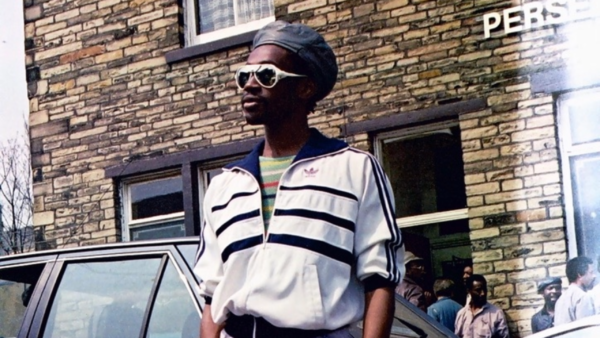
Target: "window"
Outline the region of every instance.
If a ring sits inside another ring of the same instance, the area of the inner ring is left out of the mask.
[[[434,278],[443,276],[454,279],[456,283],[462,283],[461,274],[463,265],[469,264],[471,257],[471,243],[469,237],[468,212],[466,200],[460,131],[457,122],[447,122],[415,128],[410,128],[379,134],[375,140],[376,154],[389,178],[395,198],[397,222],[402,229],[406,249],[425,259],[430,284]]]
[[[181,237],[185,235],[183,196],[183,187],[181,175],[172,174],[165,176],[140,178],[123,183],[123,240],[141,240],[159,238]]]
[[[0,337],[17,337],[28,305],[34,289],[41,274],[44,268],[44,264],[37,264],[33,265],[27,265],[0,269]]]
[[[124,338],[139,338],[144,331],[147,338],[177,337],[197,337],[200,321],[199,309],[180,273],[171,260],[164,257],[141,258],[125,260],[80,262],[67,264],[61,277],[58,288],[52,302],[44,329],[43,338],[72,337],[103,338],[119,337]]]
[[[562,161],[564,175],[563,179],[565,191],[565,208],[567,219],[569,239],[569,251],[571,256],[584,255],[594,258],[600,256],[600,182],[597,178],[600,171],[600,120],[600,90],[581,91],[562,96],[558,101],[558,109],[559,131],[561,143]]]
[[[273,0],[186,0],[186,45],[193,45],[207,43],[259,29],[266,24],[275,20],[274,15],[274,7]]]
[[[213,178],[221,173],[224,166],[228,164],[236,161],[244,157],[242,156],[238,156],[232,157],[223,160],[216,161],[206,164],[198,169],[199,188],[200,204],[200,213],[202,213],[202,204],[204,200],[205,193],[209,185]]]

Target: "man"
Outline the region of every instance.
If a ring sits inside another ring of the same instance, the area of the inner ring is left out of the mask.
[[[591,291],[587,292],[592,298],[594,305],[595,314],[597,315],[600,314],[600,283],[593,287]],[[600,256],[598,258],[597,265],[597,269],[600,273]]]
[[[474,274],[466,280],[466,284],[467,290],[470,296],[470,302],[460,310],[457,316],[455,324],[455,334],[461,338],[509,338],[509,333],[506,321],[502,310],[487,302],[487,280],[481,275]]]
[[[396,292],[411,303],[426,312],[427,304],[426,293],[422,286],[425,273],[424,261],[422,258],[415,255],[411,251],[406,251],[404,258],[405,270],[406,272],[402,281],[396,288]]]
[[[236,83],[243,92],[241,103],[244,117],[248,124],[264,126],[264,140],[243,160],[228,165],[211,183],[204,200],[204,219],[195,269],[200,279],[200,291],[206,302],[201,328],[201,337],[267,338],[278,337],[302,338],[323,337],[347,337],[349,324],[364,318],[364,337],[389,337],[394,309],[394,288],[405,271],[397,261],[403,259],[404,250],[394,216],[394,201],[388,181],[374,157],[367,153],[350,147],[344,142],[326,137],[308,126],[308,117],[317,103],[331,91],[336,81],[337,67],[334,53],[318,33],[307,26],[279,21],[267,25],[256,34],[248,61],[236,73]]]
[[[466,282],[469,277],[473,275],[473,270],[472,266],[468,265],[466,265],[463,269],[463,282],[466,287]]]
[[[449,279],[439,279],[434,282],[433,288],[437,301],[427,308],[427,314],[446,327],[453,332],[455,331],[455,322],[457,314],[462,308],[460,304],[451,299],[454,294],[454,282]]]
[[[562,293],[562,280],[558,277],[549,277],[540,282],[538,286],[538,294],[542,295],[545,303],[543,308],[532,317],[531,322],[532,332],[534,333],[542,331],[554,326],[555,305]]]
[[[555,309],[555,325],[565,324],[588,316],[594,315],[594,307],[592,297],[585,292],[592,287],[595,278],[593,266],[593,261],[589,258],[584,256],[580,256],[567,261],[566,272],[570,285],[556,302]]]
[[[458,295],[459,298],[457,298],[461,303],[462,304],[468,304],[470,301],[470,297],[466,291],[466,281],[469,277],[473,275],[473,269],[471,265],[465,265],[463,269],[463,273],[462,277],[463,281],[463,285]]]

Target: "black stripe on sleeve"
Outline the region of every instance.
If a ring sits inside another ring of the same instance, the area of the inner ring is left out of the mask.
[[[348,192],[328,187],[313,185],[306,185],[304,186],[291,187],[285,186],[280,186],[279,189],[282,190],[294,191],[297,190],[311,190],[320,191],[347,198],[353,200],[358,201],[358,197]]]
[[[241,197],[250,196],[257,193],[259,191],[257,190],[256,190],[252,192],[243,192],[237,193],[231,196],[231,198],[225,203],[221,205],[213,206],[211,210],[214,212],[215,211],[217,211],[226,208],[231,201],[237,198]]]
[[[293,216],[319,220],[324,221],[337,226],[348,230],[354,232],[355,230],[355,223],[351,221],[323,212],[321,212],[303,209],[275,209],[274,216]]]
[[[396,262],[396,253],[398,248],[403,244],[400,233],[395,222],[395,216],[393,207],[391,204],[391,199],[389,195],[389,191],[386,189],[385,176],[381,167],[374,157],[369,156],[373,168],[373,172],[378,190],[379,198],[381,202],[382,211],[391,235],[391,240],[387,241],[386,244],[387,265],[386,269],[393,280],[399,280],[400,278],[398,267],[393,264]]]
[[[325,242],[293,235],[281,234],[270,234],[268,238],[268,243],[273,243],[292,246],[306,249],[349,265],[352,265],[354,258],[352,253],[350,252]]]
[[[235,223],[244,220],[260,216],[260,211],[261,210],[257,209],[246,213],[237,215],[227,221],[216,230],[216,235],[217,237],[230,226]]]
[[[252,237],[237,241],[232,243],[225,248],[221,254],[222,260],[224,264],[227,261],[230,255],[236,252],[240,251],[259,245],[263,242],[263,234],[258,236]]]

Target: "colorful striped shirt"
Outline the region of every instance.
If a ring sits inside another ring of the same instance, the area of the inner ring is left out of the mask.
[[[273,158],[260,156],[259,159],[261,176],[261,180],[260,184],[262,200],[262,211],[265,228],[265,234],[268,230],[268,227],[274,207],[275,198],[280,179],[283,173],[291,164],[295,156]]]

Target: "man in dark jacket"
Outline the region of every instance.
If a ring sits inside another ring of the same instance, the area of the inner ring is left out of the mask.
[[[538,293],[543,296],[545,303],[543,308],[532,317],[531,322],[532,332],[535,333],[550,328],[554,326],[554,313],[556,301],[558,300],[562,293],[562,280],[558,277],[551,277],[545,279],[538,284]]]

